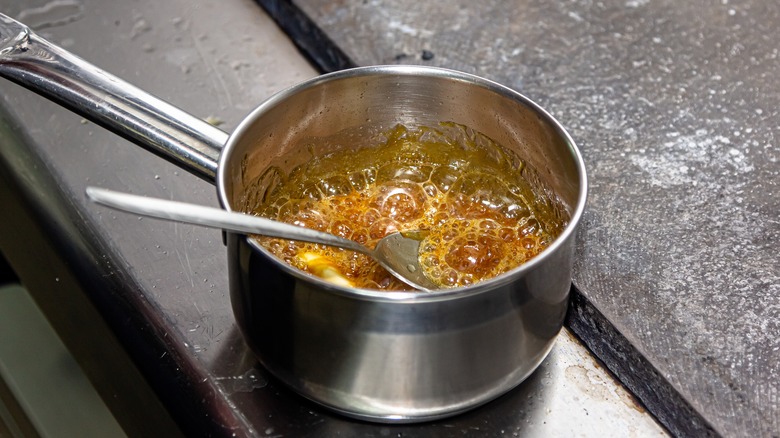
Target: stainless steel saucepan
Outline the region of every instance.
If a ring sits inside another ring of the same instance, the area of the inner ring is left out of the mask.
[[[446,120],[473,128],[513,151],[538,178],[537,183],[553,194],[572,219],[554,243],[533,260],[501,276],[471,286],[430,292],[390,293],[337,286],[294,269],[275,258],[251,238],[231,232],[227,236],[231,302],[238,327],[264,367],[303,396],[350,416],[377,421],[412,422],[445,417],[478,406],[513,388],[533,372],[549,352],[563,323],[570,286],[575,231],[585,206],[587,182],[583,161],[571,137],[547,112],[519,93],[488,80],[456,71],[416,66],[381,66],[351,69],[321,76],[278,93],[254,109],[230,135],[102,71],[32,33],[26,26],[0,15],[0,75],[40,93],[216,185],[220,203],[226,210],[238,211],[283,173],[302,162],[311,152],[322,153],[351,144],[397,124],[434,126]]]

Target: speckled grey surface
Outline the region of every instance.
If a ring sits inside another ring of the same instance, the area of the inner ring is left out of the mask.
[[[0,250],[19,272],[22,283],[52,312],[46,315],[71,326],[66,337],[80,346],[82,363],[92,363],[93,379],[111,405],[124,413],[129,436],[171,436],[147,412],[166,417],[166,409],[187,436],[387,437],[578,436],[610,437],[666,435],[652,417],[618,384],[568,331],[564,330],[547,360],[523,385],[492,403],[455,418],[415,425],[380,425],[342,418],[295,395],[259,367],[234,324],[229,299],[225,252],[219,231],[148,219],[109,210],[86,201],[84,190],[89,185],[215,206],[215,188],[80,117],[0,78],[0,202],[4,214],[0,224]],[[317,74],[285,36],[252,0],[187,0],[116,2],[93,0],[0,0],[0,11],[27,21],[45,38],[197,116],[223,122],[220,127],[232,131],[245,113],[273,92]],[[112,367],[105,347],[120,342],[147,381],[131,381],[126,370],[133,364]],[[83,323],[103,317],[117,336],[105,340]],[[140,399],[132,384],[151,386],[165,407]]]
[[[582,150],[590,171],[591,189],[588,211],[582,224],[574,284],[718,433],[730,436],[777,436],[780,429],[780,248],[780,154],[778,147],[780,92],[778,51],[780,3],[773,1],[653,1],[649,0],[470,2],[364,1],[300,0],[294,2],[354,64],[415,63],[450,67],[482,75],[517,89],[545,107],[568,128]]]

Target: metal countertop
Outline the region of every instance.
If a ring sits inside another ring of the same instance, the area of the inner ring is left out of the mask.
[[[173,432],[178,428],[187,435],[264,436],[511,436],[587,435],[591,436],[664,435],[664,430],[566,329],[549,357],[525,383],[505,396],[471,412],[450,419],[417,425],[380,425],[350,420],[333,414],[293,394],[260,369],[235,328],[229,304],[224,247],[219,232],[121,214],[87,203],[83,193],[87,185],[216,206],[215,188],[69,112],[7,81],[0,82],[0,201],[7,213],[0,227],[0,247],[130,435]],[[257,4],[247,1],[100,2],[96,0],[55,2],[2,0],[0,10],[31,25],[38,33],[122,78],[198,116],[224,122],[221,127],[229,132],[250,109],[274,92],[317,73]]]

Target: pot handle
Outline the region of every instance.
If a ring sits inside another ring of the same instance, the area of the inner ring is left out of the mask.
[[[219,154],[229,135],[223,131],[192,115],[187,113],[100,69],[37,35],[27,26],[0,13],[0,75],[51,100],[168,160],[199,177],[210,182],[215,182]]]

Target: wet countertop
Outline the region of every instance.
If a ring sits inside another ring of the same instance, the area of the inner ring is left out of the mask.
[[[321,0],[201,2],[125,2],[109,6],[93,1],[0,1],[0,9],[29,23],[45,36],[140,87],[230,131],[249,110],[273,92],[318,73],[306,59],[324,71],[355,65],[413,63],[441,66],[477,73],[516,89],[543,106],[568,128],[586,159],[592,189],[579,236],[572,307],[566,324],[672,433],[684,435],[778,436],[780,423],[780,273],[776,255],[780,249],[780,153],[777,149],[780,85],[777,81],[779,3],[759,1],[684,2],[633,0],[570,3],[561,1],[479,2],[346,2]],[[256,366],[234,327],[226,290],[225,260],[219,232],[156,222],[87,205],[82,194],[87,184],[216,206],[214,188],[84,120],[6,81],[0,84],[4,119],[3,170],[3,203],[21,204],[33,220],[19,220],[19,227],[35,224],[48,238],[47,275],[22,253],[37,240],[31,235],[2,233],[2,250],[39,296],[60,326],[73,332],[92,305],[157,397],[181,428],[181,418],[191,418],[186,430],[263,435],[449,435],[552,434],[580,430],[593,435],[604,434],[603,420],[618,418],[622,427],[605,430],[619,436],[630,430],[656,434],[657,426],[567,330],[539,373],[507,397],[451,421],[415,426],[386,427],[353,422],[330,414],[288,392]],[[291,37],[303,54],[274,26],[261,5]],[[122,400],[122,382],[110,382],[108,391]],[[113,351],[96,329],[94,343]],[[97,359],[85,364],[100,376]],[[95,352],[75,338],[87,357]],[[78,301],[75,289],[88,298],[81,308]]]
[[[780,150],[778,146],[780,106],[779,3],[757,0],[677,1],[620,0],[588,1],[451,2],[298,0],[288,3],[261,0],[304,49],[328,55],[315,57],[325,68],[383,63],[415,63],[456,68],[491,78],[522,92],[550,111],[571,132],[586,159],[591,186],[588,208],[581,228],[574,279],[576,304],[568,323],[673,432],[687,435],[780,436]]]
[[[208,205],[218,205],[214,187],[81,118],[8,81],[0,80],[0,203],[5,210],[0,226],[0,248],[129,435],[296,436],[516,436],[584,435],[588,436],[665,435],[665,430],[633,395],[614,378],[568,329],[563,330],[550,356],[528,380],[507,395],[472,412],[449,419],[417,425],[380,425],[346,419],[310,403],[278,383],[257,364],[235,327],[227,287],[225,251],[219,231],[140,218],[87,203],[83,190],[90,185]],[[272,93],[318,73],[258,4],[248,0],[155,2],[43,1],[0,0],[0,10],[30,24],[39,34],[140,87],[230,132],[247,112]]]

